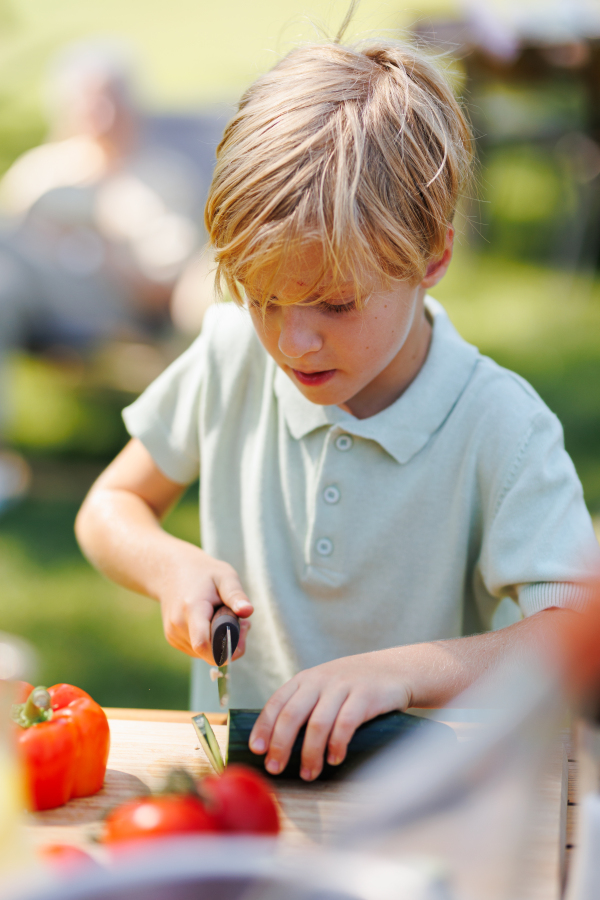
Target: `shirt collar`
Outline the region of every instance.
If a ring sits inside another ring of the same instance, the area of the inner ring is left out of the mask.
[[[464,341],[455,329],[442,306],[432,298],[426,297],[426,307],[433,320],[432,338],[426,361],[415,379],[397,401],[376,415],[363,419],[358,419],[336,406],[319,406],[306,399],[282,370],[277,368],[274,383],[274,390],[288,427],[293,437],[298,440],[318,428],[335,426],[351,435],[376,441],[399,463],[406,463],[425,446],[431,436],[445,421],[467,384],[479,356],[477,348]]]

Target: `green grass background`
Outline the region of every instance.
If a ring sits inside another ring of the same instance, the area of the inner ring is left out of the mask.
[[[0,628],[30,639],[39,657],[38,682],[73,681],[106,705],[186,708],[188,699],[189,660],[165,644],[157,604],[113,585],[91,569],[78,550],[73,534],[74,516],[90,482],[127,439],[118,412],[133,396],[88,380],[76,362],[70,365],[19,353],[12,359],[10,380],[14,411],[10,435],[13,445],[30,459],[35,473],[31,498],[0,518]],[[337,0],[323,7],[317,0],[263,0],[250,4],[237,0],[216,4],[186,0],[102,0],[0,0],[0,172],[21,152],[41,139],[44,132],[42,80],[51,56],[68,40],[93,35],[118,35],[130,43],[140,64],[142,91],[146,104],[160,109],[230,102],[246,84],[297,40],[313,35],[318,22],[331,33],[340,21],[347,4]],[[493,255],[492,248],[476,255],[462,241],[448,275],[434,293],[446,306],[463,336],[528,379],[564,423],[567,446],[577,465],[591,512],[600,515],[600,281]],[[396,31],[453,4],[443,0],[407,5],[364,0],[352,30],[356,33]],[[182,538],[198,541],[196,488],[191,488],[165,525]]]

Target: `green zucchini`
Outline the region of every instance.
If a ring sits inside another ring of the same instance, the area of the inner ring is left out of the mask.
[[[425,731],[433,736],[437,734],[440,740],[446,740],[449,745],[456,743],[456,734],[449,726],[424,718],[397,711],[393,711],[379,716],[364,723],[357,729],[349,744],[346,758],[340,766],[330,766],[326,761],[319,779],[324,780],[342,777],[393,741],[420,731]],[[231,709],[228,715],[228,723],[227,758],[224,764],[241,763],[260,770],[269,776],[264,767],[264,757],[252,753],[248,746],[251,730],[261,710]],[[276,778],[299,778],[301,750],[306,728],[303,726],[298,734],[287,767]]]
[[[218,775],[223,773],[225,764],[222,758],[220,748],[215,735],[205,714],[201,713],[191,718],[192,722],[198,738],[207,758]]]

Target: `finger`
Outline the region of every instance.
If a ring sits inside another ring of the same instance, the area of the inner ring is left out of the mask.
[[[373,712],[366,697],[351,693],[339,710],[329,739],[327,761],[331,765],[338,765],[345,759],[348,745],[359,725],[376,715],[379,711]]]
[[[220,597],[223,604],[227,606],[237,615],[241,617],[247,617],[251,615],[253,611],[253,607],[245,593],[235,570],[228,568],[214,577],[215,584]]]
[[[306,685],[296,691],[280,711],[274,726],[265,763],[266,770],[273,774],[278,774],[286,767],[299,730],[309,717],[319,698],[319,688]]]
[[[161,608],[163,623],[163,629],[165,637],[168,643],[176,649],[186,653],[192,652],[192,648],[189,644],[187,623],[178,617],[173,617],[172,611],[166,608],[163,604]]]
[[[165,632],[165,636],[168,643],[177,650],[189,655],[193,655],[193,651],[189,643],[182,640],[174,633],[169,631],[170,632]]]
[[[232,657],[232,661],[242,657],[245,651],[246,641],[247,635],[252,626],[250,621],[246,619],[242,619],[240,622],[240,633],[237,647],[235,652]]]
[[[189,637],[188,638],[194,656],[200,657],[212,665],[216,664],[215,663],[213,656],[210,632],[210,625],[214,610],[214,606],[208,601],[197,601],[191,608],[188,614],[187,628]]]
[[[183,630],[175,629],[171,627],[167,630],[165,630],[165,637],[170,645],[179,651],[194,658],[197,655],[194,650],[190,642],[187,627]]]
[[[324,754],[338,714],[349,694],[349,688],[343,688],[328,696],[321,696],[309,717],[302,749],[300,776],[307,781],[311,781],[317,778],[322,771]]]
[[[250,735],[249,744],[251,751],[257,754],[262,754],[267,751],[275,724],[280,711],[298,689],[298,685],[295,679],[291,679],[273,694],[264,707],[254,725]]]

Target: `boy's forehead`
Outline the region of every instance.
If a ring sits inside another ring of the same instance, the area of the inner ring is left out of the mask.
[[[267,293],[270,297],[287,303],[300,302],[309,302],[334,295],[342,297],[355,293],[356,287],[354,280],[343,280],[325,275],[317,280],[306,277],[302,278],[293,272],[280,271],[270,277],[258,277],[254,283],[246,286],[260,294]]]
[[[355,294],[360,283],[366,292],[372,289],[371,278],[361,278],[359,282],[349,268],[336,271],[333,264],[328,264],[324,257],[322,249],[309,246],[303,246],[288,252],[274,265],[263,267],[246,287],[259,293],[267,293],[288,302],[316,299],[335,294],[341,297]]]
[[[265,280],[269,280],[279,285],[287,291],[292,290],[306,291],[306,289],[310,289],[317,293],[322,293],[332,286],[334,279],[332,267],[324,259],[322,250],[312,245],[302,245],[296,248],[291,249],[280,258],[275,266],[264,272]]]

